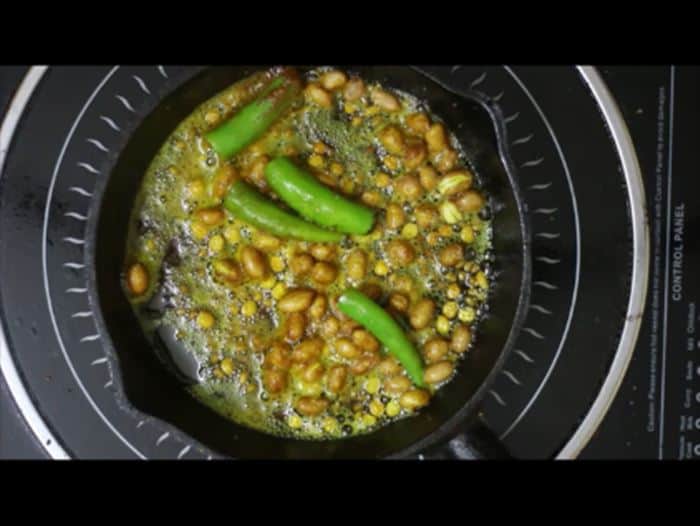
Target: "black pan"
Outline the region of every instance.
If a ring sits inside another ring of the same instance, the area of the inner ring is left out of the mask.
[[[463,455],[478,458],[502,457],[508,454],[477,418],[481,401],[510,353],[528,306],[531,271],[529,230],[515,173],[506,148],[506,130],[500,110],[493,102],[474,92],[449,89],[449,69],[438,67],[345,67],[367,78],[410,93],[428,102],[430,107],[455,133],[483,180],[485,188],[492,200],[495,285],[490,300],[488,313],[480,325],[474,347],[460,364],[457,376],[434,396],[429,406],[416,416],[393,423],[367,435],[331,441],[284,439],[236,424],[198,402],[186,391],[182,382],[169,372],[143,334],[120,285],[130,211],[142,179],[152,159],[173,129],[201,103],[236,81],[263,67],[207,67],[169,95],[143,120],[125,145],[106,184],[102,187],[96,224],[89,231],[87,254],[91,264],[90,285],[96,288],[99,306],[97,319],[107,351],[116,356],[115,386],[126,404],[166,422],[222,455],[233,458],[329,459],[334,458],[404,458],[430,452],[439,457],[445,443],[460,434]]]

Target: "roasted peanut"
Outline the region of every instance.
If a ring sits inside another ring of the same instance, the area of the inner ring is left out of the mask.
[[[430,152],[439,152],[445,149],[448,145],[447,135],[444,126],[440,123],[432,124],[425,133],[425,139]]]
[[[302,276],[310,272],[314,264],[314,260],[310,254],[304,253],[300,253],[294,255],[291,259],[290,263],[290,268],[294,274],[298,276]]]
[[[346,261],[347,273],[350,278],[358,281],[363,279],[366,273],[367,265],[367,254],[361,249],[355,249],[348,257]]]
[[[471,213],[480,211],[484,204],[484,200],[481,194],[474,190],[469,190],[457,198],[455,202],[458,208],[464,212]]]
[[[410,304],[409,298],[405,295],[398,292],[393,292],[389,297],[389,304],[392,308],[398,312],[403,313],[407,312]]]
[[[322,335],[326,338],[330,338],[338,333],[340,327],[340,323],[338,319],[332,316],[325,320],[321,328]]]
[[[395,96],[388,92],[381,89],[377,88],[371,91],[370,97],[373,103],[377,106],[387,111],[393,112],[399,110],[401,106],[399,100]]]
[[[401,371],[401,365],[395,357],[391,356],[384,359],[379,363],[377,367],[377,371],[384,375],[389,376],[397,374]]]
[[[319,357],[323,349],[325,343],[320,337],[315,337],[304,340],[296,345],[291,355],[291,360],[296,363],[307,363]]]
[[[329,108],[332,104],[332,98],[330,94],[320,86],[315,83],[311,83],[306,86],[305,92],[307,96],[311,101],[320,106],[325,108]]]
[[[414,329],[422,329],[429,325],[434,316],[435,310],[435,303],[430,299],[425,299],[419,300],[410,310],[410,322]]]
[[[337,273],[337,269],[333,264],[322,261],[318,261],[313,267],[311,273],[312,278],[317,284],[327,285],[331,283],[336,279]]]
[[[454,328],[451,341],[450,346],[452,350],[458,353],[462,353],[466,351],[471,343],[471,332],[467,326],[460,324]]]
[[[347,372],[347,368],[342,365],[333,365],[329,370],[327,377],[327,382],[328,388],[331,392],[336,393],[340,392],[346,384]]]
[[[440,360],[446,356],[449,350],[449,343],[444,339],[437,337],[431,339],[424,344],[423,350],[423,354],[427,362],[435,362]]]
[[[264,363],[265,367],[270,368],[275,368],[283,370],[289,369],[291,362],[290,358],[291,354],[291,351],[287,345],[280,342],[277,342],[272,344],[271,348],[266,352]]]
[[[390,229],[397,229],[402,227],[406,223],[405,214],[401,206],[394,203],[387,205],[386,212],[386,227]]]
[[[437,187],[439,177],[437,171],[433,168],[429,166],[423,166],[418,169],[418,174],[420,182],[423,187],[427,191],[431,191]]]
[[[325,73],[321,76],[320,81],[323,88],[330,91],[337,89],[345,85],[347,81],[347,76],[341,71],[336,70],[332,70]]]
[[[346,338],[339,338],[335,343],[335,347],[336,351],[341,357],[349,359],[353,359],[359,357],[361,354],[361,350],[350,340]]]
[[[370,370],[378,364],[380,360],[378,354],[374,353],[365,353],[358,358],[354,359],[351,363],[349,367],[351,372],[355,375],[359,375],[364,374]]]
[[[245,246],[241,251],[240,257],[244,269],[251,278],[258,279],[264,278],[268,275],[269,270],[266,258],[260,251],[251,246]]]
[[[431,158],[431,162],[440,172],[444,174],[448,172],[453,169],[456,165],[458,161],[458,154],[454,149],[448,148],[439,153],[432,156]]]
[[[309,309],[308,314],[311,319],[316,320],[320,320],[324,315],[327,309],[327,301],[326,297],[322,294],[318,294],[312,303]]]
[[[439,383],[445,380],[452,374],[454,367],[452,363],[448,361],[443,361],[441,362],[435,363],[426,368],[424,372],[424,379],[426,383],[433,384]]]
[[[226,164],[217,173],[212,184],[212,195],[217,198],[220,199],[224,197],[230,186],[234,181],[237,175],[236,169],[232,165]]]
[[[293,289],[278,301],[278,307],[280,311],[289,313],[294,312],[299,312],[304,311],[309,308],[316,294],[312,289]]]
[[[311,254],[316,260],[323,261],[332,261],[335,257],[335,246],[328,244],[313,244],[310,249]]]
[[[412,113],[406,117],[406,124],[409,129],[414,133],[418,135],[423,135],[429,130],[430,126],[430,121],[427,115],[421,111],[417,113]]]
[[[423,204],[416,208],[415,213],[416,217],[416,221],[419,227],[423,229],[427,229],[431,227],[436,221],[438,217],[438,213],[436,209],[432,206],[428,204]]]
[[[406,391],[411,388],[411,383],[409,379],[404,376],[396,375],[388,378],[384,381],[384,388],[388,393],[397,395],[402,393]]]
[[[453,243],[442,248],[439,253],[438,258],[441,264],[447,267],[453,267],[457,265],[463,261],[464,257],[463,247],[457,243]]]
[[[262,189],[266,189],[268,185],[264,174],[266,166],[269,161],[269,157],[262,155],[253,161],[247,171],[246,178],[256,186]]]
[[[223,259],[221,260],[216,260],[212,265],[215,272],[219,277],[228,282],[232,283],[236,283],[241,280],[243,274],[239,264],[235,261],[231,259]]]
[[[275,250],[279,248],[281,244],[281,240],[278,238],[269,234],[262,232],[258,232],[254,237],[253,241],[253,245],[258,249],[265,252],[270,252]]]
[[[387,254],[392,264],[400,266],[410,264],[415,258],[415,251],[410,243],[404,240],[392,240],[387,247]]]
[[[375,352],[379,351],[380,345],[376,338],[371,334],[364,330],[361,329],[353,331],[352,336],[352,340],[354,344],[364,351]]]
[[[402,132],[395,126],[390,125],[380,132],[379,136],[379,140],[386,150],[388,152],[395,155],[402,155],[406,146]]]
[[[414,410],[424,406],[429,402],[430,396],[427,391],[418,389],[414,389],[406,392],[401,396],[400,401],[401,406],[405,408],[405,409]]]
[[[423,189],[418,178],[412,175],[406,175],[396,179],[395,187],[397,192],[404,200],[411,201],[417,200],[423,194]]]
[[[325,370],[324,366],[320,362],[316,361],[306,366],[301,376],[304,381],[310,383],[316,382],[322,378]]]
[[[217,207],[212,207],[198,210],[195,215],[199,221],[208,226],[215,226],[220,224],[225,220],[225,215],[222,209]]]
[[[412,170],[418,167],[426,160],[428,153],[425,145],[422,140],[408,140],[404,149],[404,165],[407,170]]]
[[[300,312],[294,312],[289,315],[286,321],[285,333],[288,340],[293,341],[299,340],[303,337],[306,326],[306,318],[304,314]]]
[[[359,99],[364,95],[365,91],[365,86],[363,80],[359,78],[351,78],[346,84],[343,90],[343,96],[345,100],[349,102],[353,102]]]
[[[263,382],[266,389],[271,393],[280,393],[286,386],[286,381],[287,373],[277,369],[267,369],[263,371]]]
[[[319,398],[305,397],[301,397],[297,402],[295,406],[296,410],[304,416],[315,416],[320,414],[325,411],[329,404],[327,400]]]
[[[127,286],[132,295],[139,296],[145,293],[149,285],[149,280],[148,273],[145,266],[140,263],[135,263],[128,268],[126,279]]]

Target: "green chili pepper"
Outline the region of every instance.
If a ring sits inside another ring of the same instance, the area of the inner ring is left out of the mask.
[[[262,136],[293,104],[301,92],[301,84],[294,70],[286,69],[269,84],[257,99],[240,110],[237,114],[217,128],[209,132],[205,136],[219,156],[225,160],[231,157]]]
[[[279,157],[272,160],[266,165],[265,174],[267,182],[279,197],[293,209],[308,220],[325,227],[332,228],[345,233],[363,235],[368,233],[372,228],[374,220],[374,213],[368,208],[353,202],[334,192],[325,186],[309,173],[300,168],[287,158]]]
[[[399,325],[386,311],[362,293],[354,289],[346,289],[339,298],[337,303],[339,310],[364,327],[376,337],[402,364],[415,385],[425,387],[423,365],[420,355]]]
[[[236,217],[258,228],[280,237],[316,242],[338,242],[343,238],[342,234],[322,229],[315,225],[307,222],[298,217],[288,213],[275,205],[275,204],[242,180],[233,183],[224,201],[225,208]]]

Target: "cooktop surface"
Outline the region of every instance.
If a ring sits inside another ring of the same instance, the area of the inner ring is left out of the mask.
[[[476,89],[497,102],[505,115],[510,149],[526,199],[533,235],[533,301],[515,351],[482,406],[482,418],[517,458],[691,458],[700,454],[700,349],[695,339],[697,278],[686,270],[698,263],[698,246],[692,234],[698,213],[692,173],[698,162],[693,138],[697,136],[698,70],[694,68],[651,68],[498,67],[450,66],[451,83]],[[216,454],[184,434],[168,432],[159,421],[122,405],[109,353],[105,353],[93,317],[93,292],[87,284],[83,248],[87,227],[95,210],[92,196],[131,132],[165,95],[201,70],[195,67],[155,66],[129,67],[0,68],[0,105],[6,109],[0,144],[0,305],[4,335],[0,389],[0,456],[7,458],[213,458]],[[439,456],[461,458],[458,440]]]

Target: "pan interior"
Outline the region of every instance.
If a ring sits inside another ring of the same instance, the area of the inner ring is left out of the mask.
[[[346,439],[322,442],[283,439],[236,424],[196,401],[160,361],[143,334],[120,285],[120,274],[131,206],[140,188],[141,179],[152,159],[173,129],[203,101],[261,67],[220,67],[206,68],[161,101],[157,108],[144,118],[123,149],[100,198],[98,221],[89,256],[95,266],[97,294],[104,324],[102,328],[105,343],[119,360],[117,380],[128,402],[138,410],[167,422],[219,453],[238,458],[374,458],[394,455],[445,437],[473,413],[486,383],[507,352],[512,330],[522,309],[524,273],[528,265],[518,195],[499,148],[498,125],[487,105],[476,97],[457,97],[412,67],[346,67],[362,76],[408,92],[428,102],[433,112],[440,116],[454,132],[484,180],[487,191],[496,203],[493,225],[493,242],[497,280],[490,301],[490,314],[481,324],[475,347],[461,364],[459,374],[435,396],[428,408],[418,415],[386,426],[370,434]]]

